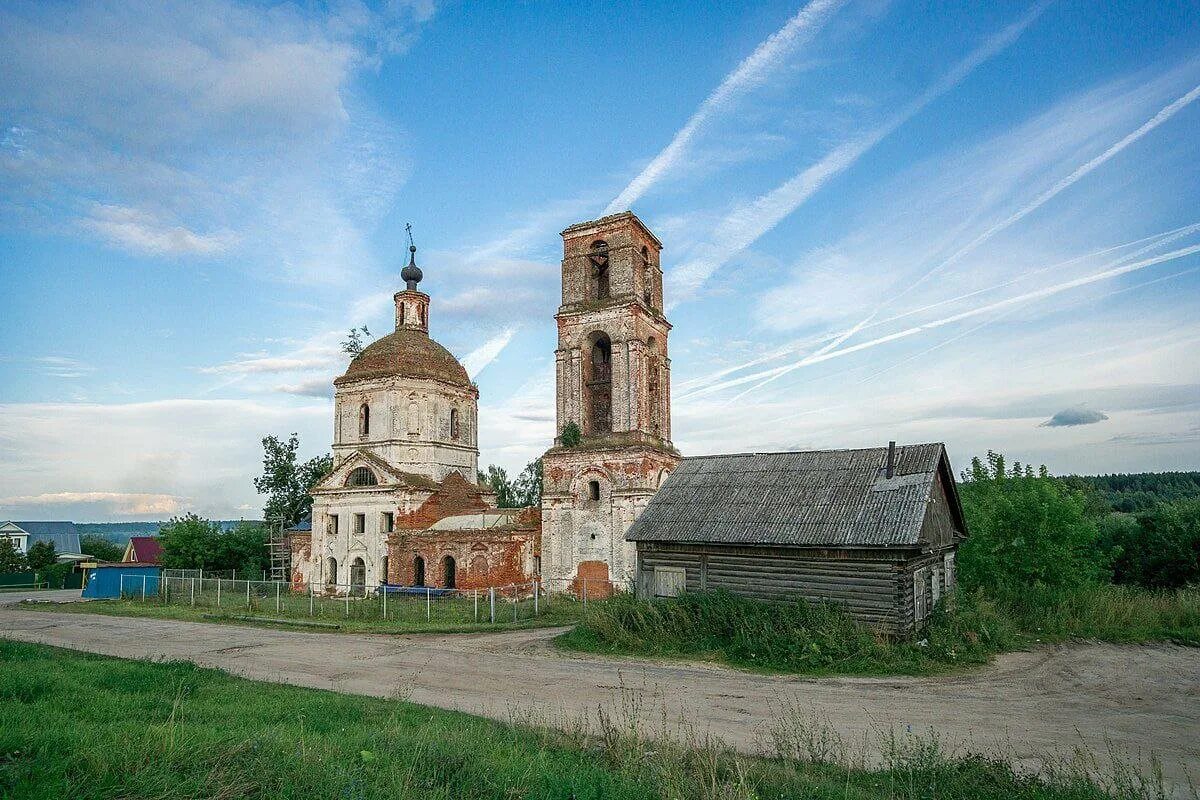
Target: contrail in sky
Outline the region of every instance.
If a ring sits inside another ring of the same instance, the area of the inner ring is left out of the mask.
[[[768,74],[778,68],[795,49],[811,40],[824,23],[844,4],[847,0],[813,0],[792,16],[784,26],[765,40],[729,74],[703,102],[668,144],[625,188],[605,209],[605,215],[629,209],[652,185],[677,164],[690,143],[705,124],[721,113],[742,93],[760,84]]]
[[[1165,107],[1135,130],[1111,146],[1102,153],[1082,165],[1007,218],[995,224],[941,262],[914,282],[909,284],[878,307],[872,316],[888,304],[904,296],[942,270],[953,264],[1001,231],[1006,229],[1031,213],[1159,126],[1169,120],[1178,112],[1200,97],[1200,84]]]
[[[905,329],[851,346],[805,357],[793,363],[715,384],[692,392],[679,399],[686,400],[736,386],[793,371],[797,369],[905,338],[963,320],[1009,307],[1055,295],[1067,290],[1123,275],[1200,252],[1200,244],[1174,250],[1158,256],[1126,264],[975,308]]]
[[[938,98],[955,87],[979,66],[1012,44],[1049,4],[1048,0],[1035,5],[1019,19],[989,39],[918,97],[873,131],[840,145],[817,162],[766,194],[735,210],[720,222],[704,257],[694,259],[682,265],[671,273],[676,285],[676,298],[684,298],[699,287],[718,267],[753,243],[810,198],[829,180],[845,171],[867,152]]]

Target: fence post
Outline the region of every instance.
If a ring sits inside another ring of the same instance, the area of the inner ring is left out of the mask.
[[[221,601],[221,578],[218,577],[217,582],[217,605],[220,609]]]
[[[514,582],[513,587],[513,620],[515,624],[518,620],[518,587]]]
[[[490,619],[490,623],[495,623],[496,619],[495,614],[495,587],[489,587]]]
[[[252,610],[252,607],[250,597],[250,582],[248,579],[246,582],[246,596],[247,606],[248,610]]]
[[[583,611],[586,612],[587,598],[587,580],[585,577],[582,581],[582,599]]]
[[[143,574],[142,577],[142,590],[141,599],[144,604],[146,597],[146,591],[147,575]]]
[[[349,616],[349,609],[350,591],[349,588],[345,596],[345,615],[347,619]]]
[[[313,588],[310,580],[309,586],[310,612],[310,617],[312,617],[314,612],[313,603]]]
[[[276,592],[276,613],[278,614],[280,611],[280,588],[279,583],[277,580],[275,584]]]
[[[474,598],[474,619],[477,624],[479,619],[478,600],[478,588],[473,590]]]
[[[382,586],[383,600],[383,617],[385,621],[387,618],[387,585],[386,583]]]
[[[193,577],[190,581],[190,603],[194,608],[195,602],[195,578]]]
[[[427,622],[431,620],[431,587],[426,587]]]
[[[539,593],[540,585],[536,578],[532,581],[534,598],[534,616],[539,617]]]

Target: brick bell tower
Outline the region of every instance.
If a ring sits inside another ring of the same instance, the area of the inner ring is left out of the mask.
[[[660,264],[661,243],[635,214],[626,212],[571,226],[563,231],[562,302],[557,314],[558,342],[556,353],[557,428],[554,446],[544,455],[542,575],[554,584],[587,578],[589,593],[628,585],[635,573],[635,548],[624,540],[625,533],[680,458],[671,441],[670,372],[667,343],[671,327],[663,313],[663,282]]]

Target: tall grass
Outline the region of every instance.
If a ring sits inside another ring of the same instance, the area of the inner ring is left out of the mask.
[[[776,746],[769,757],[748,757],[684,727],[671,729],[665,714],[658,729],[643,723],[649,714],[636,691],[623,692],[621,701],[590,719],[517,720],[508,725],[407,703],[248,681],[189,664],[125,661],[0,640],[0,796],[36,800],[67,797],[179,800],[186,798],[342,798],[353,800],[399,797],[594,800],[742,800],[795,797],[864,800],[975,798],[1002,800],[1100,800],[1113,794],[1131,800],[1158,800],[1166,795],[1162,783],[1132,767],[1121,774],[1132,778],[1106,783],[1091,776],[1092,762],[1063,762],[1040,778],[1015,774],[1002,759],[961,756],[941,749],[936,739],[893,737],[878,748],[884,757],[871,763],[785,708],[770,733]]]
[[[986,662],[992,654],[1020,647],[1032,641],[1089,638],[1120,642],[1167,640],[1185,644],[1200,644],[1200,593],[1193,591],[1155,592],[1110,586],[1094,586],[1073,589],[1033,590],[992,598],[981,592],[958,594],[937,608],[926,626],[910,639],[892,640],[849,618],[837,605],[824,603],[758,601],[724,592],[689,593],[669,600],[642,600],[625,594],[591,604],[581,624],[557,640],[561,647],[612,654],[710,659],[749,669],[818,675],[931,674]]]

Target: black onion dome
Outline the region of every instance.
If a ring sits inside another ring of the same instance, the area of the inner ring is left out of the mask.
[[[415,258],[416,246],[410,246],[410,261],[403,269],[401,273],[401,277],[406,283],[407,290],[416,290],[418,283],[423,279],[423,274],[419,267],[415,264]]]

